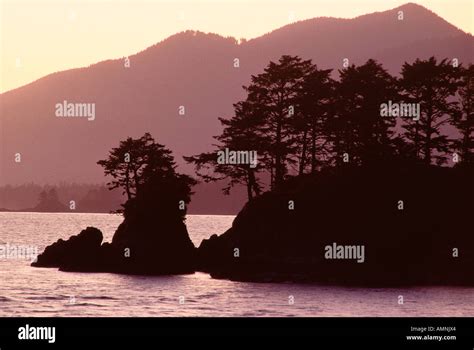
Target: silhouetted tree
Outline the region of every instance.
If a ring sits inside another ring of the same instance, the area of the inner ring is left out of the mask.
[[[258,154],[263,149],[261,144],[262,142],[258,135],[257,125],[258,119],[253,117],[252,112],[246,102],[242,101],[234,104],[235,112],[235,116],[229,120],[222,118],[218,118],[224,127],[222,134],[214,137],[219,143],[215,151],[183,158],[188,162],[195,164],[198,176],[207,182],[228,179],[229,181],[222,191],[226,194],[229,194],[232,187],[238,184],[242,184],[246,186],[248,199],[250,200],[255,196],[260,194],[262,190],[262,185],[257,174],[264,168],[264,159],[260,158],[256,164],[230,164],[218,162],[218,151],[222,152],[226,149],[233,151],[254,151]]]
[[[329,119],[327,127],[333,144],[336,163],[340,165],[341,153],[347,153],[352,165],[383,158],[394,153],[393,144],[395,135],[393,129],[396,123],[395,118],[381,116],[381,105],[391,101],[395,102],[399,99],[396,87],[396,80],[380,64],[373,60],[368,60],[364,65],[358,66],[353,65],[339,71],[341,80],[336,84],[335,98],[333,108],[335,114]]]
[[[142,188],[150,182],[159,183],[164,178],[168,182],[172,179],[176,182],[176,186],[184,188],[181,195],[186,203],[189,202],[191,193],[191,186],[195,184],[195,180],[188,176],[176,173],[175,170],[176,166],[171,151],[155,141],[149,133],[145,133],[140,139],[127,138],[125,141],[121,141],[119,147],[115,148],[111,150],[107,159],[96,162],[103,167],[106,175],[112,176],[113,180],[108,183],[109,189],[121,187],[127,195],[128,200],[130,200],[139,194]]]
[[[43,189],[39,194],[39,203],[43,203],[47,201],[48,199],[48,193],[46,189]]]
[[[441,133],[441,127],[449,122],[449,115],[455,113],[455,103],[452,99],[457,90],[456,75],[456,69],[448,63],[446,58],[438,63],[434,56],[426,60],[421,60],[417,59],[413,64],[405,63],[402,68],[402,77],[400,83],[405,97],[412,101],[420,104],[420,120],[407,120],[403,126],[405,130],[404,138],[411,143],[413,152],[416,158],[421,158],[426,163],[430,165],[433,159],[439,164],[443,163],[445,159],[444,155],[448,150],[449,142],[447,136]],[[438,154],[433,154],[435,150]]]
[[[51,200],[55,201],[59,201],[58,196],[57,190],[55,188],[51,188],[48,192],[48,198]]]
[[[465,164],[470,164],[474,163],[474,65],[470,64],[467,68],[462,67],[460,68],[461,72],[458,92],[460,100],[456,113],[453,114],[452,122],[461,133],[461,138],[454,142],[455,148],[461,152],[461,162]]]
[[[305,124],[312,122],[303,117],[303,102],[308,110],[312,108],[313,115],[319,112],[317,103],[310,103],[308,94],[305,101],[302,96],[305,82],[310,73],[314,74],[312,83],[316,88],[318,78],[321,86],[328,79],[326,71],[317,71],[310,60],[304,61],[300,57],[282,56],[277,63],[271,61],[262,73],[252,77],[250,85],[244,88],[248,94],[247,99],[234,104],[235,116],[229,120],[219,119],[224,127],[223,133],[215,138],[220,142],[217,151],[227,148],[242,151],[246,150],[257,151],[258,155],[258,163],[254,168],[247,165],[225,164],[218,164],[216,152],[206,153],[184,159],[196,165],[200,177],[207,181],[221,180],[226,178],[230,180],[223,192],[228,193],[231,187],[238,183],[246,185],[249,200],[260,193],[263,187],[257,174],[265,168],[270,174],[271,188],[279,187],[288,171],[288,166],[296,164],[298,156],[298,149],[302,150],[306,148],[309,137],[304,137],[305,132]]]
[[[247,93],[247,99],[234,104],[235,115],[230,119],[219,118],[224,128],[222,134],[214,138],[219,142],[215,151],[184,158],[189,162],[194,163],[199,176],[206,181],[229,180],[223,192],[228,194],[233,185],[242,184],[246,186],[249,200],[260,194],[264,187],[262,179],[269,175],[271,189],[279,188],[287,175],[303,174],[309,170],[314,173],[330,166],[342,166],[346,157],[351,167],[390,160],[401,161],[420,157],[430,164],[433,157],[442,158],[440,154],[433,155],[433,151],[443,152],[448,144],[445,136],[440,134],[440,127],[449,121],[445,113],[452,113],[453,122],[464,136],[456,144],[468,162],[472,154],[472,68],[463,70],[464,80],[459,92],[461,103],[455,115],[455,102],[450,100],[457,89],[458,84],[454,70],[444,60],[438,64],[434,58],[424,61],[417,60],[412,64],[404,63],[402,77],[399,81],[385,70],[381,64],[371,59],[361,66],[352,65],[339,71],[340,79],[335,82],[331,77],[331,70],[321,70],[309,60],[303,60],[296,56],[282,56],[278,62],[270,62],[263,73],[251,77],[251,84],[244,88]],[[225,149],[241,151],[255,149],[258,153],[258,164],[254,169],[245,164],[220,164],[217,160],[217,152]],[[400,103],[418,103],[422,106],[420,120],[414,120],[417,115],[405,115],[406,110]],[[402,135],[395,127],[401,124],[405,129]]]
[[[127,198],[130,199],[137,194],[141,185],[146,181],[146,177],[150,175],[150,173],[158,171],[163,172],[170,172],[174,170],[175,164],[171,155],[171,151],[167,150],[163,145],[156,143],[148,132],[138,139],[134,139],[130,137],[120,143],[119,147],[114,148],[110,151],[107,159],[96,162],[103,167],[106,175],[110,175],[114,180],[108,183],[110,189],[122,187],[127,195]]]
[[[56,188],[52,187],[54,188],[46,189],[40,192],[39,197],[39,203],[32,209],[35,211],[47,212],[52,211],[54,212],[66,210],[66,206],[60,202]]]
[[[288,170],[288,165],[296,163],[293,156],[297,153],[297,139],[294,134],[295,113],[298,109],[304,82],[308,74],[314,69],[310,60],[303,61],[300,57],[284,55],[280,58],[278,63],[272,62],[265,68],[263,73],[251,77],[251,85],[243,88],[248,92],[247,102],[255,117],[259,119],[259,133],[267,143],[266,151],[270,160],[271,188],[279,188]]]
[[[302,174],[309,162],[311,173],[315,172],[318,160],[318,154],[322,157],[326,152],[325,146],[329,140],[325,131],[325,126],[331,111],[330,105],[332,96],[334,92],[334,86],[335,82],[330,78],[331,70],[320,70],[314,65],[305,77],[300,95],[299,105],[295,115],[295,130],[299,137],[298,141],[300,151],[299,162],[299,169],[298,173]]]

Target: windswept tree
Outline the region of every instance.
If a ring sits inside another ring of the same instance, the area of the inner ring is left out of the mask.
[[[459,131],[461,135],[460,139],[455,140],[454,144],[456,149],[461,152],[461,162],[464,164],[474,164],[474,65],[470,64],[467,68],[461,67],[460,70],[461,71],[458,91],[459,97],[459,102],[457,110],[453,115],[452,121]]]
[[[270,62],[262,73],[251,77],[251,83],[244,88],[247,93],[246,99],[234,104],[235,115],[229,119],[219,118],[223,128],[222,134],[214,137],[218,142],[214,151],[184,158],[195,165],[199,176],[206,181],[228,180],[223,192],[228,194],[231,188],[239,183],[246,186],[249,200],[261,193],[269,176],[270,189],[278,189],[288,175],[315,173],[326,166],[342,166],[345,161],[352,166],[356,166],[379,162],[388,158],[422,158],[428,163],[447,147],[447,139],[440,131],[442,126],[449,121],[446,114],[452,113],[453,122],[464,136],[456,145],[461,149],[466,162],[472,157],[472,66],[464,71],[464,81],[459,91],[462,102],[456,113],[455,102],[450,99],[457,89],[458,83],[452,67],[444,60],[438,64],[434,58],[404,65],[401,79],[397,80],[379,63],[371,59],[361,66],[352,65],[339,71],[340,78],[337,82],[331,78],[331,70],[321,70],[309,60],[303,60],[297,56],[282,56],[278,62]],[[225,150],[238,151],[256,151],[258,155],[258,165],[219,162],[218,154]],[[396,128],[402,124],[404,134]],[[421,104],[419,109],[412,104]]]
[[[216,151],[203,153],[194,156],[184,157],[187,162],[195,164],[198,176],[206,182],[224,180],[229,180],[223,190],[224,194],[229,194],[231,189],[238,184],[244,185],[247,190],[247,195],[249,200],[261,193],[263,186],[258,174],[265,166],[265,160],[262,154],[262,141],[259,137],[256,123],[258,119],[253,117],[252,112],[246,102],[244,101],[234,104],[235,112],[235,116],[230,119],[218,118],[224,127],[222,134],[214,137],[219,143],[216,147]],[[227,150],[234,152],[254,152],[256,157],[255,163],[231,164],[219,161],[219,154]]]
[[[262,73],[251,77],[251,84],[244,89],[249,93],[246,101],[259,121],[259,132],[267,143],[266,152],[272,163],[270,170],[271,174],[271,188],[278,188],[283,181],[288,171],[288,166],[296,163],[295,156],[297,152],[297,138],[294,134],[295,114],[298,110],[302,91],[305,80],[314,67],[310,60],[303,60],[296,56],[283,55],[277,63],[271,61]]]
[[[108,182],[109,189],[122,188],[128,200],[136,197],[144,187],[149,186],[150,183],[159,183],[159,179],[167,179],[168,183],[172,179],[181,190],[183,199],[186,203],[190,201],[191,190],[191,186],[195,184],[195,180],[188,176],[176,173],[175,169],[176,167],[171,151],[155,141],[149,133],[145,133],[142,137],[135,139],[130,137],[125,140],[120,142],[119,146],[111,150],[107,159],[96,162],[104,168],[105,174],[112,177],[112,181]]]
[[[381,115],[382,105],[398,101],[398,94],[396,88],[396,80],[378,63],[371,59],[361,66],[352,65],[340,71],[340,80],[336,85],[333,112],[327,123],[327,130],[331,136],[336,164],[340,164],[341,159],[345,153],[352,164],[358,164],[379,159],[394,153],[393,144],[395,135],[393,130],[397,119]]]
[[[331,70],[319,70],[315,64],[306,75],[302,86],[302,90],[299,94],[300,97],[298,105],[298,109],[295,114],[295,120],[293,124],[295,128],[295,132],[299,138],[299,174],[303,174],[305,170],[309,165],[311,174],[315,172],[319,163],[328,163],[327,160],[321,159],[326,155],[328,150],[327,146],[329,141],[325,128],[327,121],[331,113],[331,105],[335,82],[331,78]]]
[[[262,170],[267,170],[270,176],[270,188],[278,188],[283,181],[290,167],[298,163],[298,151],[303,152],[299,158],[305,164],[307,143],[311,141],[305,128],[313,122],[303,117],[303,102],[315,119],[320,111],[317,104],[309,102],[309,95],[304,101],[303,97],[304,85],[309,75],[313,74],[312,85],[324,84],[329,74],[325,71],[318,72],[310,60],[305,61],[296,56],[282,56],[277,63],[271,61],[262,73],[251,77],[251,84],[244,88],[248,95],[246,99],[234,104],[235,114],[230,120],[220,119],[224,127],[223,133],[219,136],[215,137],[219,142],[217,151],[184,158],[196,165],[199,175],[207,181],[226,179],[230,180],[224,191],[228,193],[231,187],[239,183],[246,186],[249,199],[261,192],[263,186],[258,175]],[[239,151],[256,151],[258,155],[258,163],[254,168],[244,164],[218,164],[216,153],[226,148]]]
[[[449,141],[446,135],[442,134],[442,127],[449,122],[451,116],[456,113],[456,103],[453,99],[457,89],[456,69],[445,59],[439,62],[433,56],[427,60],[416,60],[413,64],[405,63],[402,68],[400,84],[405,97],[410,101],[420,105],[420,120],[407,119],[403,126],[405,130],[404,137],[411,145],[412,152],[415,157],[421,159],[427,164],[431,164],[434,159],[438,165],[445,161],[444,154],[448,151]]]

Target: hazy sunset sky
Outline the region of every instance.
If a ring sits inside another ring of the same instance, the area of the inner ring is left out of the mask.
[[[180,31],[190,29],[216,33],[237,38],[253,38],[292,22],[304,19],[324,16],[350,18],[371,12],[387,10],[409,2],[394,0],[120,0],[0,0],[0,93],[24,85],[50,73],[76,67],[82,67],[104,60],[132,55]],[[473,0],[420,0],[415,2],[426,7],[466,32],[473,33]]]

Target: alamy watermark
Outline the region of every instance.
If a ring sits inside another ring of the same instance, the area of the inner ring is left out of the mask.
[[[18,340],[45,340],[49,343],[55,343],[56,337],[56,331],[55,327],[41,327],[31,326],[27,324],[23,327],[19,327],[18,332]]]
[[[55,113],[56,117],[85,117],[89,121],[95,120],[96,113],[95,112],[95,103],[73,103],[65,100],[61,103],[57,103],[55,106]]]
[[[415,121],[418,121],[420,118],[420,103],[405,103],[403,102],[399,103],[395,103],[390,100],[389,99],[388,103],[382,103],[380,106],[380,117],[394,117],[411,118]]]
[[[242,165],[247,164],[252,168],[256,168],[258,159],[257,151],[253,150],[254,151],[236,151],[226,148],[217,152],[217,164],[221,164]]]
[[[335,242],[331,245],[325,245],[325,259],[352,259],[357,260],[357,263],[363,263],[365,260],[365,245],[339,245]]]
[[[17,245],[6,243],[4,244],[0,244],[0,260],[24,260],[33,261],[37,259],[38,253],[38,246]]]

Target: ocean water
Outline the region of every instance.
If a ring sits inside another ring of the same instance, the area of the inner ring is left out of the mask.
[[[155,277],[133,276],[103,273],[75,273],[61,272],[56,269],[30,268],[30,261],[21,256],[0,257],[0,316],[229,316],[474,316],[474,288],[448,287],[434,287],[391,289],[333,287],[290,283],[280,284],[246,283],[212,279],[209,275],[202,273],[188,275]],[[111,240],[114,231],[122,219],[117,215],[110,214],[0,213],[0,245],[12,247],[37,247],[40,252],[48,245],[60,238],[67,238],[89,225],[102,229],[106,240]],[[220,234],[230,227],[234,216],[189,215],[187,219],[188,231],[196,246],[204,239],[215,233]],[[403,296],[404,304],[398,304],[399,296]]]

